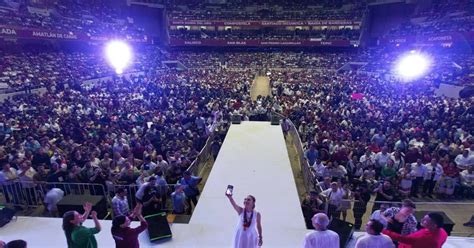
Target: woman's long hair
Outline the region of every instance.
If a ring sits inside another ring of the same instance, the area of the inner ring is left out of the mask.
[[[112,226],[111,230],[113,234],[114,233],[121,229],[121,225],[125,223],[126,221],[126,216],[122,215],[115,217],[112,222]]]
[[[73,221],[75,217],[75,211],[67,211],[63,216],[63,222],[62,227],[64,231],[66,236],[67,242],[68,247],[72,247],[72,232],[76,225],[71,223],[72,219]]]

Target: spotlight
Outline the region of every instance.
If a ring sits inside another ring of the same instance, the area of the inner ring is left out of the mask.
[[[117,74],[122,74],[124,69],[127,67],[131,59],[132,55],[131,49],[130,48],[125,42],[121,41],[112,41],[107,44],[106,49],[106,55],[107,59],[110,64],[115,70]]]
[[[396,71],[399,76],[406,81],[410,81],[418,79],[426,74],[430,66],[430,59],[425,56],[414,51],[412,51],[408,54],[403,56],[398,62],[396,67]]]

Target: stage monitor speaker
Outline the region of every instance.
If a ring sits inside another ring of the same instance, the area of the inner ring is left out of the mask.
[[[235,114],[231,116],[231,120],[232,124],[241,124],[242,119],[241,115],[237,114]]]
[[[107,208],[106,201],[104,196],[92,195],[67,195],[59,201],[57,205],[59,214],[61,216],[68,211],[76,211],[80,213],[84,212],[83,205],[85,202],[89,202],[93,205],[92,210],[96,211],[99,219],[104,219],[107,215]]]
[[[280,125],[280,117],[274,114],[272,114],[271,117],[271,125]]]
[[[151,242],[169,238],[173,237],[172,236],[171,230],[166,217],[166,213],[162,212],[164,213],[161,213],[145,216],[145,220],[147,221],[148,225],[148,230],[149,238]]]
[[[333,218],[330,223],[328,227],[328,229],[333,231],[339,234],[340,243],[340,247],[343,248],[348,244],[354,232],[354,228],[352,223],[347,222],[337,219]]]

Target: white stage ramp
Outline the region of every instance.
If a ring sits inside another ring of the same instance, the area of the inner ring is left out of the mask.
[[[282,131],[280,126],[273,126],[266,122],[242,122],[242,124],[231,126],[204,188],[185,234],[181,238],[182,232],[173,228],[174,236],[172,242],[162,243],[163,247],[231,247],[233,236],[238,220],[237,214],[224,194],[228,184],[234,185],[234,198],[239,205],[243,205],[243,200],[249,193],[256,197],[256,210],[260,212],[262,216],[263,237],[264,247],[296,247],[301,246],[306,230],[295,183]]]

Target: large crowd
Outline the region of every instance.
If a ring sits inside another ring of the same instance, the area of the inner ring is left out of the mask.
[[[143,39],[145,35],[144,29],[134,24],[126,14],[120,15],[121,11],[104,1],[100,1],[92,3],[83,4],[82,1],[69,0],[52,2],[47,1],[26,3],[23,1],[0,1],[0,22],[2,25],[26,28],[45,29],[49,31],[79,32],[84,33],[90,36],[100,36],[125,35],[130,38]]]
[[[218,40],[307,40],[311,39],[332,40],[357,40],[360,35],[360,30],[356,29],[333,29],[311,30],[299,30],[270,29],[245,29],[217,31],[199,30],[189,30],[185,29],[173,30],[169,32],[171,38],[190,40],[203,40],[207,39]]]
[[[421,10],[413,14],[410,19],[388,32],[388,35],[395,36],[410,36],[414,34],[418,36],[422,36],[439,35],[444,33],[463,32],[470,32],[474,31],[474,25],[472,20],[474,20],[474,4],[470,1],[453,1],[444,0],[435,2],[430,8]]]
[[[365,9],[366,5],[366,1],[339,1],[335,2],[331,1],[321,2],[316,3],[313,1],[304,0],[292,1],[283,0],[277,1],[272,1],[271,5],[252,1],[227,2],[219,4],[211,4],[204,2],[189,1],[186,0],[182,1],[171,1],[168,5],[170,19],[183,20],[228,20],[229,16],[236,20],[332,20],[360,20]]]

